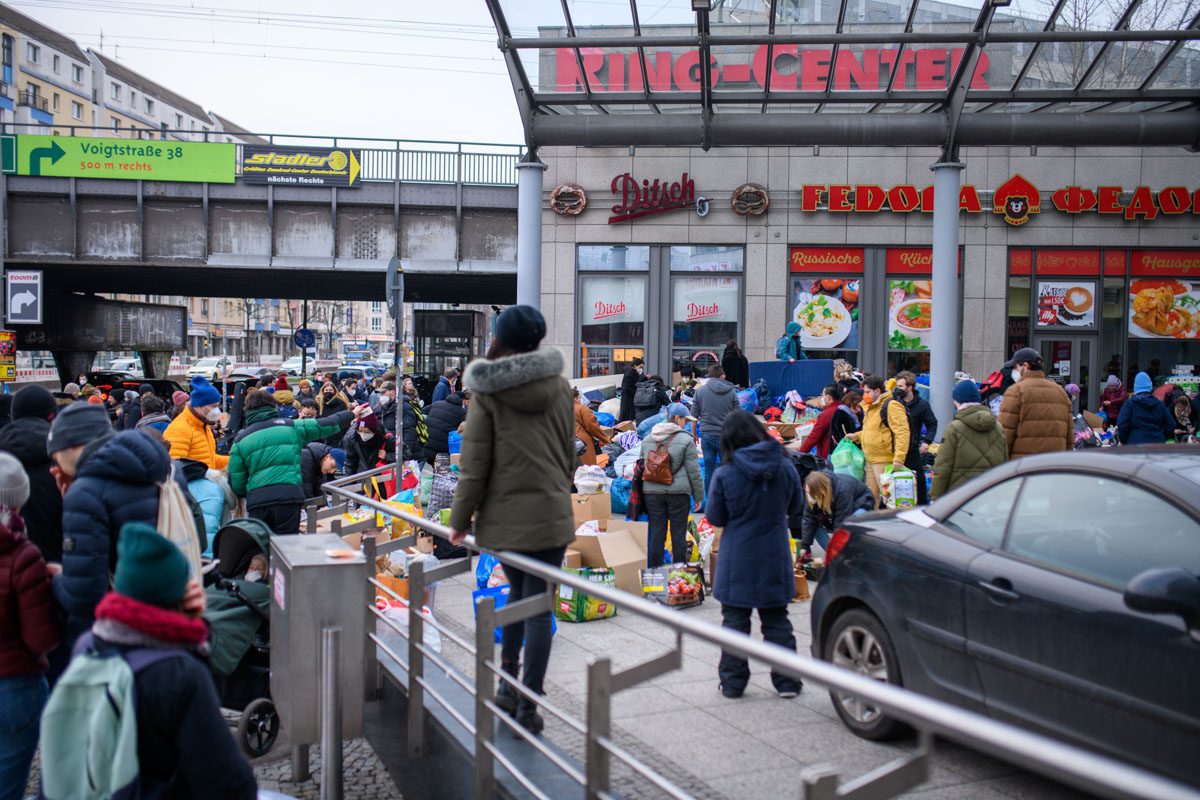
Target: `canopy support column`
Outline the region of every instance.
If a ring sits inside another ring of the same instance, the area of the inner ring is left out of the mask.
[[[960,336],[958,262],[959,196],[963,163],[944,161],[931,166],[934,176],[934,195],[932,261],[932,282],[933,286],[931,323],[930,400],[939,424],[939,433],[944,431],[954,416],[954,408],[951,395],[959,359],[959,340]]]
[[[539,161],[535,150],[530,150],[516,166],[518,174],[517,286],[517,303],[540,309],[542,236],[542,202],[543,180],[547,165]]]

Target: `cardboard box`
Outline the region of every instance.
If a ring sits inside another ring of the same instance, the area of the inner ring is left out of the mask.
[[[626,421],[620,422],[614,427],[614,430],[622,432],[636,432],[637,428],[636,424],[633,421],[627,420]]]
[[[611,494],[604,492],[585,495],[577,494],[572,494],[572,504],[575,528],[577,528],[585,522],[592,520],[603,521],[611,518]]]
[[[793,423],[783,423],[778,422],[774,423],[768,423],[766,427],[776,429],[785,440],[791,440],[795,438],[799,424]]]
[[[645,558],[648,552],[648,522],[629,521],[623,518],[615,518],[602,523],[602,529],[608,532],[621,531],[627,531],[631,536]]]
[[[567,548],[564,555],[563,568],[579,568],[583,567],[581,554],[578,550],[571,548]]]
[[[646,557],[628,530],[616,530],[595,535],[589,534],[576,537],[572,547],[580,553],[582,566],[595,567],[607,567],[613,570],[617,588],[641,597],[640,570],[646,565]]]

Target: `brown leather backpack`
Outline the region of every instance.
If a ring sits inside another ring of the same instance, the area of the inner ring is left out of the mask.
[[[660,444],[647,452],[644,458],[644,466],[643,481],[668,485],[674,482],[674,474],[672,470],[669,449],[670,440]]]

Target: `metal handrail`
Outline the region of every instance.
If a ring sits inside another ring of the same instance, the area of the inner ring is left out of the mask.
[[[685,634],[716,645],[729,652],[764,663],[774,671],[864,699],[918,731],[925,748],[896,772],[926,758],[936,735],[1084,791],[1111,798],[1144,798],[1148,800],[1198,800],[1200,791],[1155,774],[967,710],[856,673],[676,612],[512,551],[497,551],[481,546],[472,535],[462,542],[468,549],[493,555],[499,562],[543,579],[549,585],[562,584],[612,604],[622,611],[655,621],[676,632],[677,642]],[[614,674],[609,658],[599,657],[589,668],[587,797],[600,797],[609,791],[609,752],[627,764],[626,752],[614,746],[608,731],[612,695],[667,670],[655,668],[654,661],[670,662],[663,657]],[[326,483],[325,491],[405,521],[415,528],[448,540],[451,529],[341,487]],[[476,698],[476,737],[479,744],[490,745],[493,726],[477,719],[482,711],[492,715],[492,660],[477,652]],[[507,613],[513,622],[537,612],[538,598],[526,598],[495,613],[487,597],[479,605],[476,618],[476,642],[491,642],[496,617]],[[487,776],[480,776],[481,750],[476,748],[476,786],[491,786],[491,758],[513,772],[512,764],[487,745]],[[828,773],[804,780],[810,797],[832,797]],[[421,636],[423,618],[419,604],[410,602],[409,636]],[[424,591],[424,572],[417,563],[410,576],[410,593]],[[921,777],[906,783],[891,782],[889,789],[896,794],[926,779],[927,769],[916,769]],[[602,720],[593,719],[592,704],[606,697]],[[423,714],[422,704],[409,702],[410,713]],[[419,665],[408,664],[409,675],[420,676]],[[423,728],[409,721],[409,734]],[[478,664],[485,664],[486,677],[479,675]],[[687,795],[683,789],[673,784],[673,793]],[[409,743],[413,752],[420,752],[420,744]],[[410,646],[410,656],[421,651]],[[525,786],[525,776],[514,775]]]

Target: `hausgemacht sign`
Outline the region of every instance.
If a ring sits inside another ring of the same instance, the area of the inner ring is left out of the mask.
[[[162,140],[131,140],[22,134],[16,137],[16,175],[187,182],[233,183],[235,179],[236,145],[229,143],[185,142]]]
[[[243,147],[241,170],[243,182],[253,184],[272,184],[351,187],[358,181],[361,168],[360,152],[354,150],[289,146],[247,146]]]

